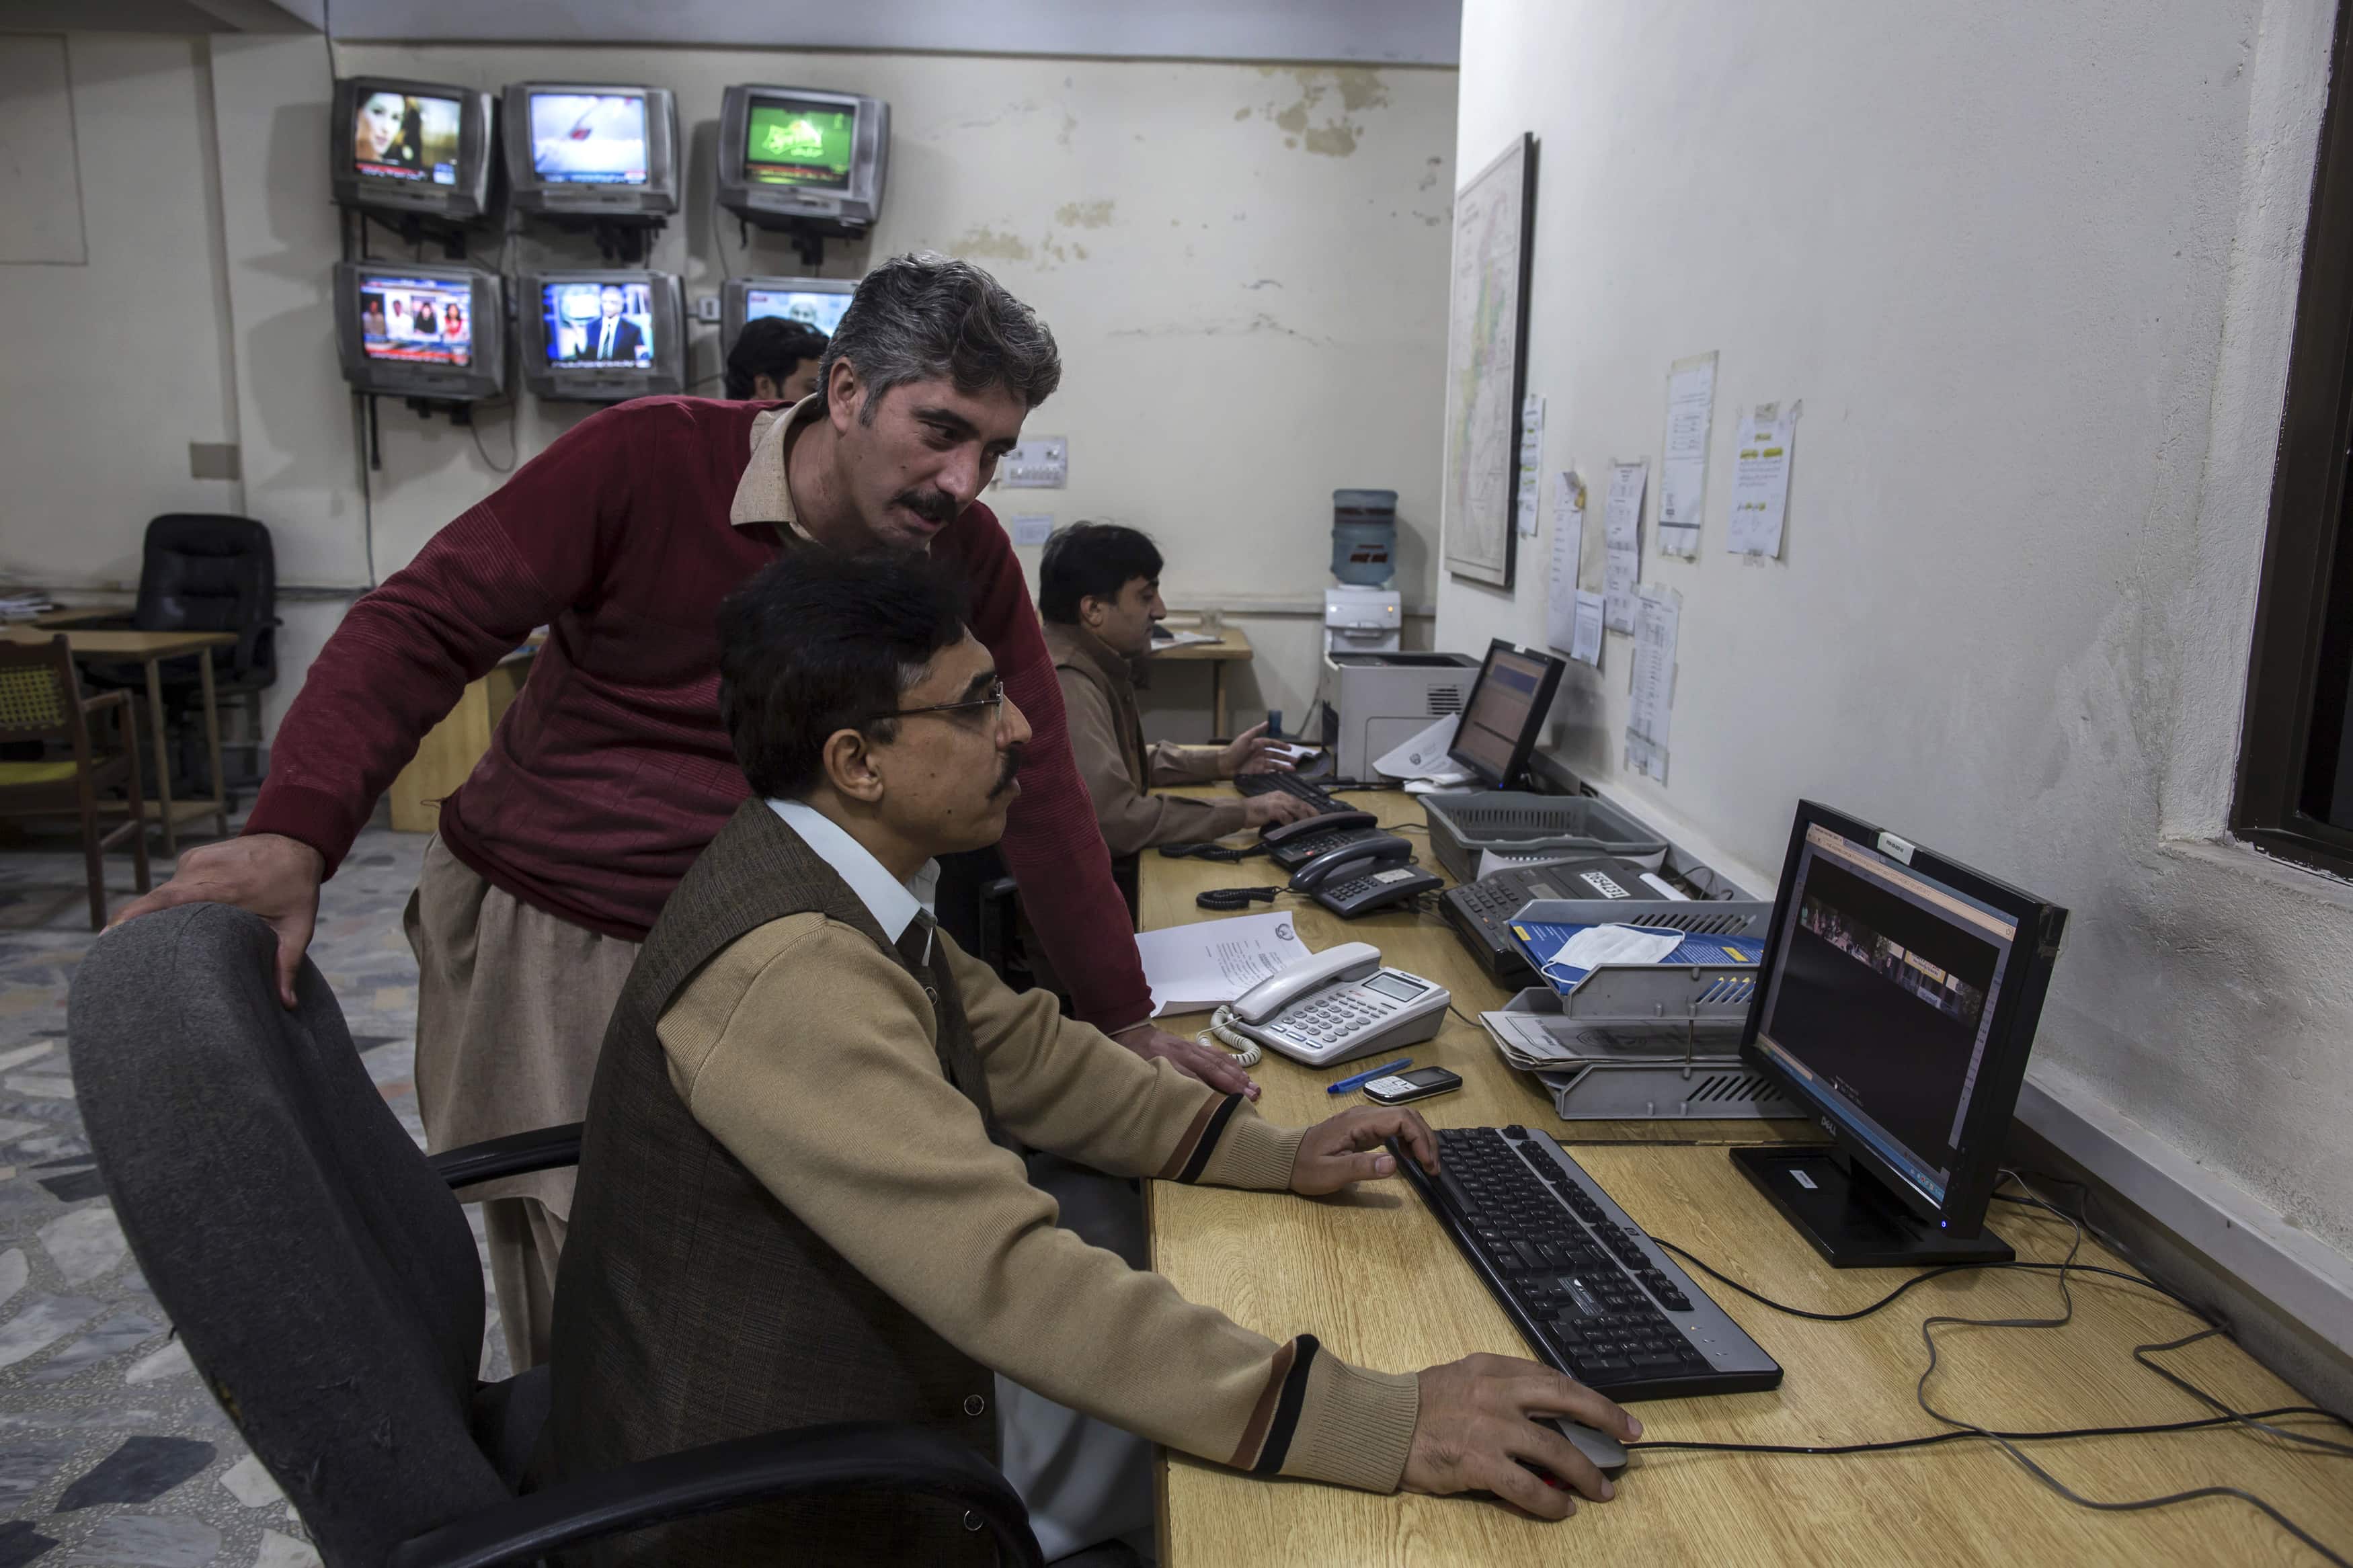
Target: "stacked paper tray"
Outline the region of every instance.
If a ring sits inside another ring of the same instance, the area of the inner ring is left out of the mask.
[[[1773,906],[1762,900],[1692,901],[1604,900],[1538,900],[1523,906],[1507,928],[1533,967],[1557,990],[1584,997],[1575,1010],[1591,1021],[1700,1016],[1744,1016]],[[1575,978],[1545,968],[1564,942],[1579,929],[1608,922],[1683,933],[1683,942],[1663,960],[1649,964],[1606,964]],[[1703,982],[1692,992],[1694,977]]]
[[[1727,1119],[1795,1118],[1803,1114],[1768,1077],[1739,1060],[1737,1050],[1746,1008],[1726,1016],[1713,1001],[1695,994],[1683,1015],[1602,1021],[1568,1013],[1591,986],[1566,995],[1540,985],[1523,991],[1501,1010],[1481,1014],[1481,1021],[1506,1063],[1538,1075],[1562,1120]]]

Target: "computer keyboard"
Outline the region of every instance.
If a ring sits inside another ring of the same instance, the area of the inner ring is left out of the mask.
[[[1778,1386],[1783,1372],[1551,1137],[1516,1127],[1439,1130],[1440,1173],[1433,1178],[1403,1155],[1398,1162],[1539,1359],[1618,1400],[1756,1391]]]
[[[1320,787],[1302,780],[1292,773],[1274,771],[1237,775],[1234,782],[1239,792],[1248,797],[1281,791],[1292,795],[1314,806],[1321,816],[1359,809],[1341,802]]]

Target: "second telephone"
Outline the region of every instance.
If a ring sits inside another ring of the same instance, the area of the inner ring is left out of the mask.
[[[1337,844],[1297,869],[1289,884],[1292,890],[1309,893],[1323,906],[1345,918],[1351,919],[1407,901],[1420,893],[1444,886],[1441,879],[1410,866],[1413,847],[1403,838],[1377,834]]]
[[[1445,988],[1427,979],[1383,966],[1378,950],[1366,942],[1344,943],[1306,958],[1258,984],[1215,1016],[1212,1027],[1220,1037],[1239,1036],[1315,1068],[1433,1037],[1441,1026],[1451,997]]]

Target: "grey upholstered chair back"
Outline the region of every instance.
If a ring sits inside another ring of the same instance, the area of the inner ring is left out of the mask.
[[[273,935],[259,918],[223,905],[192,905],[142,918],[105,934],[80,967],[71,989],[69,1031],[76,1095],[118,1216],[140,1267],[218,1400],[297,1509],[328,1564],[379,1564],[395,1543],[512,1498],[469,1430],[485,1318],[479,1258],[461,1209],[393,1115],[359,1060],[339,1009],[320,973],[305,961],[290,1014],[272,994]]]

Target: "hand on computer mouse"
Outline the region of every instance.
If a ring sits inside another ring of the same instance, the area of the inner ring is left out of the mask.
[[[1517,1358],[1477,1354],[1419,1373],[1419,1411],[1401,1485],[1406,1489],[1435,1496],[1481,1489],[1534,1517],[1556,1521],[1576,1511],[1570,1490],[1553,1488],[1535,1472],[1540,1468],[1586,1498],[1603,1501],[1614,1495],[1614,1487],[1568,1439],[1533,1417],[1565,1416],[1629,1441],[1641,1436],[1641,1423],[1613,1402],[1548,1367]]]
[[[1437,1141],[1419,1114],[1402,1108],[1362,1107],[1345,1111],[1306,1130],[1294,1157],[1290,1191],[1303,1195],[1322,1195],[1336,1192],[1358,1181],[1381,1179],[1396,1174],[1398,1156],[1385,1145],[1390,1139],[1433,1174],[1438,1167]]]

